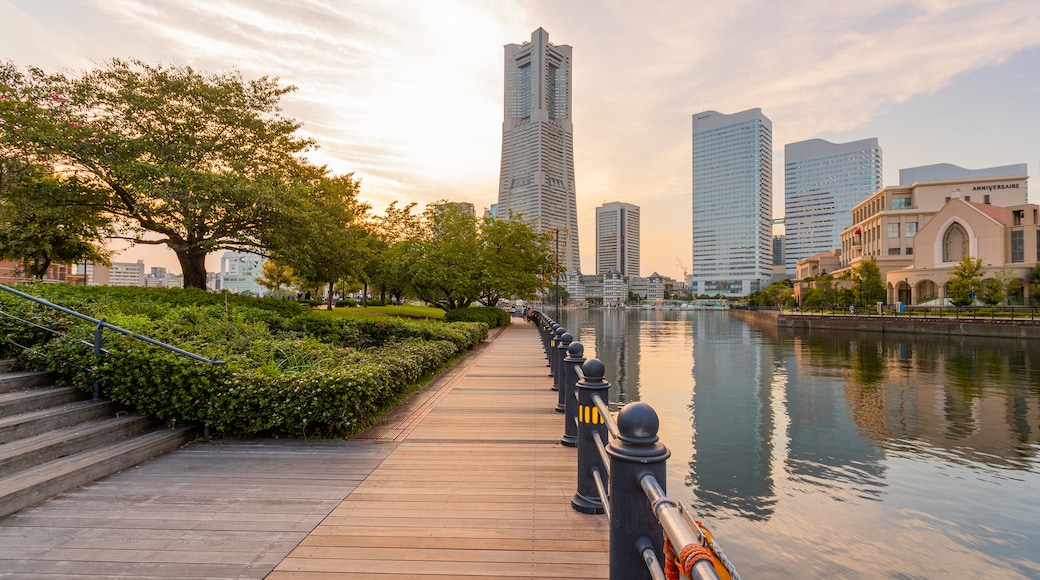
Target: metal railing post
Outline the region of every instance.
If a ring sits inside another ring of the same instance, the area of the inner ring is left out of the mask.
[[[651,406],[642,402],[635,402],[622,407],[617,416],[618,437],[605,447],[610,460],[610,490],[609,507],[611,516],[610,535],[610,580],[650,580],[651,576],[637,545],[641,538],[649,539],[660,561],[664,562],[664,541],[662,527],[651,504],[642,489],[641,480],[646,475],[653,475],[663,488],[666,477],[666,461],[671,452],[658,440],[659,418]]]
[[[567,390],[565,386],[566,374],[564,361],[567,355],[567,350],[573,340],[572,334],[564,332],[560,337],[557,345],[556,362],[556,372],[554,380],[554,384],[555,388],[558,392],[558,403],[555,411],[562,413],[566,410],[564,398]]]
[[[93,343],[94,355],[93,390],[92,397],[95,402],[100,399],[100,386],[98,376],[101,360],[103,353],[102,337],[104,325],[106,321],[103,317],[97,323],[94,330],[94,339]]]
[[[601,416],[593,400],[594,395],[606,396],[610,385],[604,379],[605,368],[603,362],[595,358],[583,362],[581,368],[583,378],[576,383],[577,395],[577,490],[571,502],[572,508],[580,512],[590,514],[605,514],[604,502],[606,498],[602,498],[596,484],[597,472],[603,481],[607,481],[607,470],[595,443],[594,435],[598,434],[601,441],[606,441],[608,433],[605,418]]]
[[[562,335],[566,333],[561,325],[555,323],[553,335],[551,337],[549,354],[550,374],[554,379],[551,386],[551,390],[556,391],[558,388],[557,379],[559,375],[559,345]]]
[[[570,343],[567,352],[567,357],[564,361],[564,388],[560,390],[564,401],[564,434],[560,441],[563,446],[576,447],[578,431],[577,420],[577,405],[576,384],[579,379],[579,368],[586,360],[583,356],[585,347],[579,342],[575,341]]]

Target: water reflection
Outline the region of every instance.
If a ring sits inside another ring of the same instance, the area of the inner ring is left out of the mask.
[[[729,553],[743,560],[742,572],[749,576],[803,575],[824,576],[874,575],[937,576],[967,573],[1040,578],[1036,538],[1040,536],[1040,503],[1034,500],[1040,484],[1040,341],[1007,341],[927,336],[812,331],[795,333],[750,327],[723,312],[569,311],[560,321],[586,345],[586,355],[604,360],[614,405],[644,399],[661,415],[661,438],[673,454],[668,466],[669,493],[712,521],[725,538]]]

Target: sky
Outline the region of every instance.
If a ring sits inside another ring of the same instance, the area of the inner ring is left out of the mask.
[[[1035,0],[876,0],[869,2],[802,0],[523,0],[0,0],[0,59],[53,72],[76,72],[97,67],[112,58],[137,58],[153,64],[188,65],[205,72],[240,71],[247,79],[267,75],[298,88],[282,100],[283,113],[304,123],[302,131],[321,146],[309,156],[338,174],[353,173],[362,179],[361,195],[379,214],[391,202],[469,201],[480,211],[497,201],[503,114],[504,44],[525,42],[542,26],[554,44],[573,46],[573,119],[580,248],[583,273],[595,271],[595,206],[619,200],[641,207],[641,271],[679,278],[691,261],[692,115],[709,109],[728,114],[759,107],[773,123],[773,215],[783,217],[783,145],[816,137],[838,143],[877,137],[883,152],[885,185],[898,185],[898,169],[946,162],[970,169],[1027,162],[1030,177],[1040,173],[1040,3]],[[180,271],[172,252],[138,245],[114,258]],[[207,260],[209,271],[219,271],[218,254]]]

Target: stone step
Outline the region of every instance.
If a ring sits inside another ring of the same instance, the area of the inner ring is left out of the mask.
[[[7,392],[17,391],[33,387],[46,386],[53,384],[54,377],[52,373],[35,371],[22,371],[18,372],[5,372],[0,375],[0,393]]]
[[[116,404],[105,401],[82,401],[44,409],[22,413],[14,416],[0,418],[0,444],[4,444],[20,439],[35,436],[56,429],[60,429],[83,422],[106,416],[115,416],[117,412],[121,410]]]
[[[153,426],[153,421],[148,417],[132,413],[128,413],[112,418],[104,418],[86,422],[0,445],[0,474],[10,474],[16,471],[28,469],[56,459],[85,451],[94,447],[123,439],[131,435],[139,433]]]
[[[65,386],[63,387],[52,387],[36,388],[0,393],[0,418],[10,417],[18,414],[73,402],[83,400],[89,396],[74,387]]]
[[[16,359],[0,359],[0,373],[5,373],[11,370],[16,367],[17,363]]]
[[[32,468],[8,475],[0,478],[0,517],[33,505],[53,496],[76,488],[175,449],[195,438],[196,430],[193,426],[181,426],[173,429],[162,427],[93,449],[57,459]]]

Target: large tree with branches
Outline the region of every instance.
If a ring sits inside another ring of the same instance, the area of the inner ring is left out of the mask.
[[[281,215],[292,212],[309,187],[325,169],[308,165],[302,156],[314,143],[296,134],[301,123],[281,115],[279,99],[296,88],[280,85],[277,78],[244,79],[238,72],[206,75],[187,66],[153,66],[140,61],[115,59],[79,75],[49,74],[35,67],[22,71],[10,63],[0,64],[0,156],[47,168],[56,180],[71,180],[93,190],[89,196],[70,188],[63,203],[108,219],[118,236],[133,243],[166,245],[177,254],[187,287],[206,287],[205,255],[221,249],[265,253],[272,229]]]

